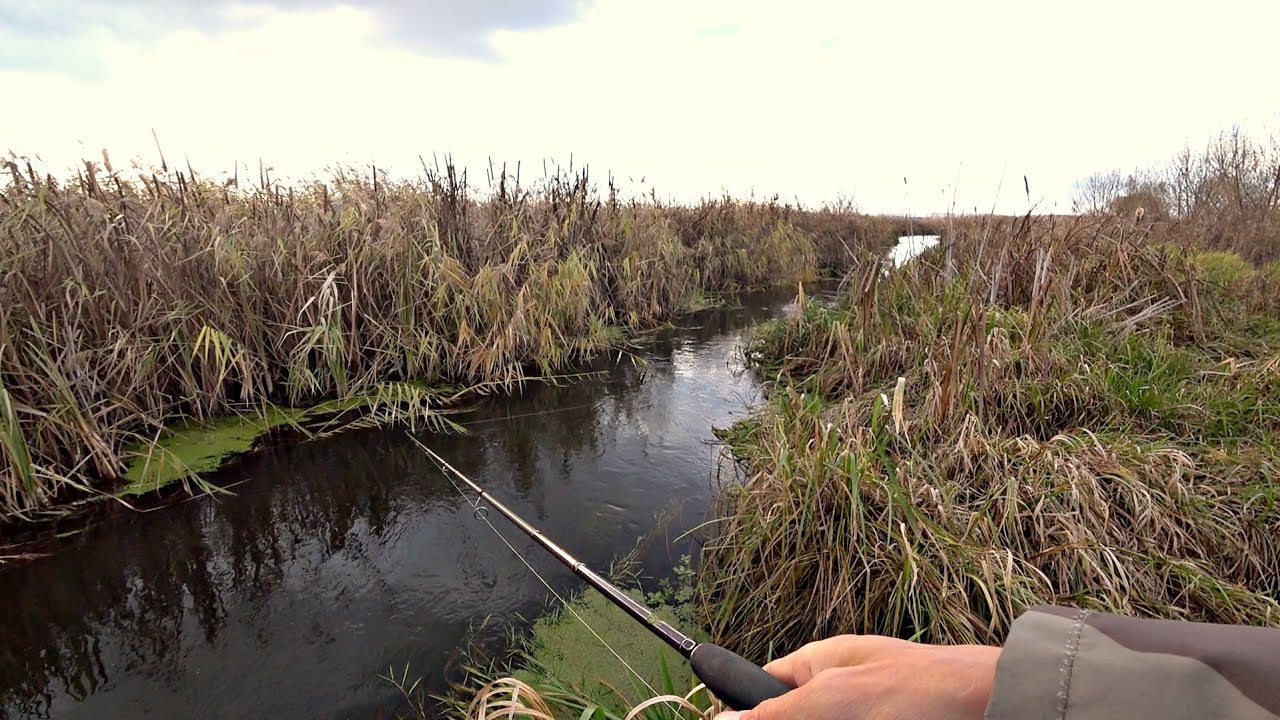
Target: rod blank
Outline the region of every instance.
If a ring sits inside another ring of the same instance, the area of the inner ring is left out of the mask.
[[[476,510],[481,511],[480,501],[486,502],[594,588],[678,652],[689,661],[695,673],[713,694],[735,710],[748,710],[765,700],[793,689],[757,665],[725,648],[709,643],[699,643],[659,618],[649,609],[600,576],[466,476],[421,442],[410,436],[443,470],[451,473],[477,493]]]

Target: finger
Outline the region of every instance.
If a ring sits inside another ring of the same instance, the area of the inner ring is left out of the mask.
[[[810,656],[801,649],[791,654],[765,664],[763,669],[787,685],[798,688],[808,682],[816,673],[810,670]]]
[[[755,708],[742,713],[735,718],[731,716],[728,720],[797,720],[802,717],[811,720],[824,720],[824,709],[828,705],[821,696],[828,692],[830,688],[820,687],[823,683],[817,683],[807,686],[803,686],[779,696],[764,701]]]
[[[779,679],[795,687],[800,687],[824,670],[831,668],[855,666],[869,662],[911,643],[893,638],[871,635],[842,635],[806,644],[795,652],[766,664],[762,668]]]

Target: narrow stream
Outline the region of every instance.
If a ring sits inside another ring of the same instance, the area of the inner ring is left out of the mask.
[[[233,496],[201,499],[107,523],[68,540],[54,556],[0,571],[0,594],[9,604],[0,631],[0,717],[115,718],[360,718],[392,716],[401,707],[397,690],[379,676],[392,667],[423,678],[433,692],[444,688],[445,668],[475,627],[490,617],[493,634],[519,616],[532,617],[544,608],[545,589],[471,511],[402,431],[363,431],[250,455],[223,470],[215,481],[236,484]],[[670,541],[705,517],[714,483],[714,426],[727,426],[758,398],[758,386],[740,367],[738,352],[747,327],[787,311],[795,291],[744,297],[744,307],[699,313],[639,352],[649,363],[642,369],[625,357],[595,364],[605,377],[559,387],[535,385],[517,397],[490,398],[459,419],[471,429],[469,436],[422,436],[436,450],[593,567],[603,569],[642,540],[639,561],[646,576],[665,576],[690,544]],[[574,577],[506,524],[495,523],[557,588],[577,587]]]

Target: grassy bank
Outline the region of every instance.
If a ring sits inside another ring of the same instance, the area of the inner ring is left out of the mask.
[[[620,200],[613,188],[599,193],[585,174],[558,174],[530,189],[503,175],[479,195],[452,166],[405,183],[343,171],[310,186],[282,187],[261,176],[254,185],[206,181],[191,172],[166,168],[129,180],[105,162],[62,182],[11,163],[0,204],[0,515],[30,519],[66,499],[110,486],[174,424],[237,415],[268,417],[275,406],[298,409],[327,399],[368,398],[421,415],[433,413],[435,394],[405,392],[444,382],[501,388],[530,374],[551,373],[619,341],[624,328],[658,322],[716,293],[810,277],[821,263],[839,269],[852,248],[888,243],[891,226],[837,208],[807,213],[775,203],[709,201],[693,208]]]
[[[692,720],[706,717],[720,707],[700,684],[687,661],[595,590],[585,587],[581,593],[569,596],[566,604],[557,604],[525,630],[513,631],[501,658],[477,649],[460,665],[464,675],[444,704],[448,716],[474,718],[515,716],[549,720],[553,718],[590,718],[594,720],[622,720],[632,716],[649,720]],[[692,634],[699,641],[709,640],[699,624],[696,587],[686,559],[676,569],[676,578],[662,582],[659,590],[648,594],[639,589],[629,558],[611,570],[611,580],[664,620]],[[411,717],[424,719],[437,716],[441,708],[393,671],[388,679],[401,688],[411,707]]]
[[[539,620],[525,634],[513,640],[511,656],[504,661],[469,666],[465,686],[470,690],[453,698],[452,714],[462,717],[502,716],[507,707],[541,708],[553,717],[590,718],[597,720],[622,720],[635,706],[661,695],[686,696],[699,684],[686,661],[596,591],[590,589]],[[418,717],[432,717],[429,702],[409,693]],[[656,720],[676,720],[670,706],[660,707],[642,716]],[[700,690],[692,699],[699,708],[709,705],[708,697]],[[661,614],[669,621],[675,621],[673,609],[663,608]],[[607,647],[585,627],[584,623],[600,635]],[[632,593],[638,600],[646,600],[640,592]],[[611,647],[623,660],[610,653]]]
[[[1253,265],[1232,252],[1189,250],[1127,220],[1042,218],[1011,222],[959,221],[941,245],[903,268],[885,271],[873,257],[851,272],[842,301],[832,308],[808,302],[799,316],[761,328],[747,350],[752,363],[775,384],[767,407],[723,434],[741,464],[742,482],[725,488],[718,513],[724,518],[702,556],[703,616],[714,638],[754,658],[837,633],[880,633],[935,642],[1001,642],[1013,619],[1028,605],[1049,602],[1145,616],[1280,626],[1280,392],[1280,264]]]

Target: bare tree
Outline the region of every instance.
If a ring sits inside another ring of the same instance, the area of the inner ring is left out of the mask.
[[[1163,221],[1169,218],[1170,191],[1167,183],[1160,174],[1136,171],[1125,179],[1121,194],[1113,200],[1108,209],[1117,215],[1131,217],[1138,221],[1144,218],[1149,221]]]
[[[1073,210],[1078,213],[1100,213],[1109,211],[1125,190],[1125,178],[1117,171],[1095,173],[1084,179],[1076,182],[1074,187]]]

